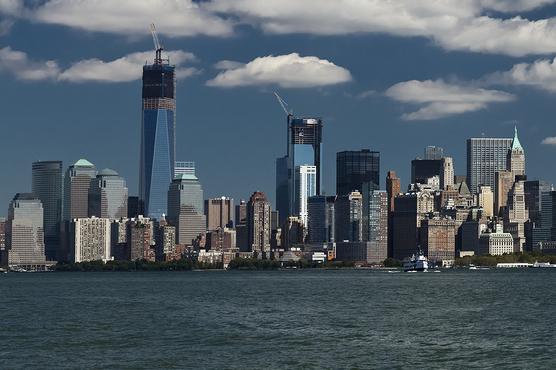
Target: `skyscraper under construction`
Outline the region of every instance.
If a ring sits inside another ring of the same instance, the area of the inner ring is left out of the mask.
[[[162,59],[162,47],[159,42],[153,24],[151,29],[155,43],[156,56],[153,63],[143,66],[141,144],[139,192],[141,211],[152,218],[160,219],[163,214],[167,213],[167,194],[168,188],[174,176],[175,150],[175,116],[176,112],[175,95],[175,66],[171,65],[169,59]]]

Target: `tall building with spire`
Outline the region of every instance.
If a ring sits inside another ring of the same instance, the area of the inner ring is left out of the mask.
[[[153,64],[143,65],[142,88],[142,112],[141,135],[139,193],[141,211],[149,217],[159,219],[167,212],[167,194],[168,188],[174,177],[175,153],[175,118],[176,114],[175,93],[175,66],[171,65],[169,59],[163,59],[161,55],[162,48],[157,44],[156,56]]]
[[[524,150],[519,140],[518,135],[517,126],[514,129],[514,136],[511,147],[508,151],[507,156],[507,170],[512,172],[514,176],[525,176],[525,155]]]

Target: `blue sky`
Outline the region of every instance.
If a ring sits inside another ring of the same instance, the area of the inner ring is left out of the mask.
[[[553,121],[556,111],[556,0],[446,0],[442,1],[270,0],[211,0],[198,3],[187,0],[158,1],[124,0],[72,0],[30,1],[0,0],[0,77],[1,119],[0,154],[4,164],[0,192],[0,209],[6,209],[13,194],[30,190],[31,161],[61,159],[65,166],[85,157],[99,168],[113,168],[126,178],[131,195],[137,193],[141,103],[141,64],[155,57],[148,25],[155,21],[163,43],[180,74],[177,90],[177,158],[195,161],[207,197],[225,195],[240,199],[257,190],[265,191],[274,202],[274,160],[285,153],[285,116],[271,92],[278,91],[297,114],[324,117],[324,190],[331,195],[335,190],[335,152],[343,150],[369,148],[381,152],[382,179],[388,169],[396,170],[407,186],[411,159],[421,155],[425,145],[440,145],[454,158],[456,174],[465,174],[465,139],[481,135],[511,137],[516,123],[526,152],[528,177],[556,182],[556,128]]]

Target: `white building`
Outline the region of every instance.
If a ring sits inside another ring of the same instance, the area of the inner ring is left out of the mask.
[[[298,209],[299,217],[306,229],[308,225],[308,198],[316,195],[317,173],[317,166],[309,165],[296,166],[296,199],[298,203]]]
[[[479,245],[479,255],[497,255],[510,254],[514,252],[514,239],[512,234],[502,231],[502,225],[496,225],[496,232],[490,232],[484,233],[480,236]]]
[[[89,218],[80,218],[72,220],[71,235],[71,247],[70,252],[73,262],[82,262],[99,260],[106,261],[111,260],[111,221],[107,218],[102,218],[93,217]]]

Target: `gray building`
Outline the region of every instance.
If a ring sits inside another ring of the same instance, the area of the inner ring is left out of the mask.
[[[9,266],[19,266],[25,268],[37,268],[45,265],[45,257],[43,208],[40,200],[35,195],[28,193],[17,193],[10,204],[8,212],[8,217],[6,225],[6,247],[8,255],[7,261]]]
[[[176,177],[170,185],[168,192],[168,214],[166,218],[171,225],[176,227],[176,240],[177,244],[192,245],[193,241],[201,234],[204,234],[206,230],[206,219],[203,213],[203,190],[201,184],[195,175],[187,174],[183,174]]]
[[[118,175],[116,171],[109,169],[103,169],[98,174],[95,179],[91,180],[89,192],[89,216],[95,216],[101,218],[106,218],[112,220],[128,217],[128,190],[125,179]]]
[[[467,140],[467,182],[472,193],[476,193],[479,185],[486,185],[495,188],[495,173],[498,171],[503,171],[507,169],[507,164],[508,152],[512,146],[512,138],[471,138]]]
[[[60,247],[60,225],[62,214],[62,161],[37,161],[32,164],[32,193],[42,202],[44,215],[43,219],[44,223],[43,227],[45,238],[45,252],[47,260],[56,260]]]
[[[436,160],[440,159],[444,157],[444,150],[442,147],[434,146],[427,146],[424,151],[424,159],[427,160]]]
[[[70,221],[76,218],[88,218],[88,197],[91,180],[95,178],[97,174],[95,166],[85,159],[80,159],[66,170],[64,181],[64,192],[63,215],[63,221]]]

